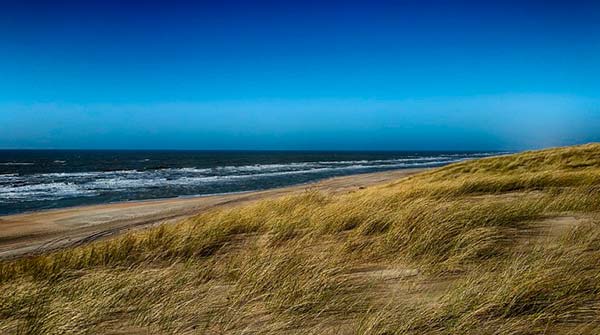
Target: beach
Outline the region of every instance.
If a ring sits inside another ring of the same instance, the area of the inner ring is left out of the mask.
[[[600,224],[600,143],[471,160],[428,170],[399,170],[325,178],[306,183],[275,186],[267,190],[196,197],[86,205],[0,217],[0,250],[4,259],[0,262],[0,333],[184,334],[198,333],[223,334],[435,334],[440,333],[465,334],[520,333],[535,334],[598,334],[599,294]]]
[[[0,216],[0,259],[15,258],[86,243],[116,235],[128,231],[147,228],[155,225],[173,223],[213,208],[242,205],[251,202],[305,191],[311,189],[334,194],[345,193],[370,186],[389,182],[426,170],[422,168],[406,169],[329,178],[320,181],[291,186],[259,191],[195,197],[123,202],[38,211],[22,214]]]

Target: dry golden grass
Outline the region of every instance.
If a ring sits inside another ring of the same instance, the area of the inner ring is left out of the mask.
[[[600,326],[600,144],[589,144],[458,163],[384,185],[336,196],[313,191],[236,208],[211,211],[175,225],[167,225],[53,253],[0,263],[0,334],[124,333],[245,334],[563,334],[598,333]],[[556,218],[565,218],[560,225],[551,222]]]

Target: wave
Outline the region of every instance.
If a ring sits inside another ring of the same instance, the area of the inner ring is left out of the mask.
[[[216,170],[234,172],[248,172],[270,170],[294,170],[304,168],[315,168],[332,165],[335,166],[350,166],[360,164],[368,166],[379,167],[380,164],[388,164],[389,166],[393,166],[399,163],[410,162],[421,163],[419,162],[427,163],[425,162],[445,163],[457,161],[457,157],[464,159],[479,157],[485,157],[495,155],[492,153],[483,153],[481,154],[463,154],[451,155],[429,156],[420,156],[378,160],[356,160],[334,161],[297,162],[282,164],[263,164],[236,166],[224,166],[213,168]]]
[[[101,171],[79,172],[68,172],[52,173],[48,173],[29,175],[32,177],[50,178],[55,177],[63,178],[78,177],[94,177],[94,178],[98,177],[114,175],[123,174],[138,174],[143,172],[135,170],[117,170],[113,171]]]
[[[17,174],[0,174],[0,185],[7,184],[14,184],[15,182],[19,182],[25,180]]]
[[[22,166],[35,165],[35,163],[27,162],[2,162],[0,165],[5,166]]]
[[[268,177],[285,175],[306,174],[310,174],[335,171],[352,170],[371,170],[384,169],[397,168],[426,167],[437,166],[448,163],[446,161],[433,161],[425,163],[402,163],[378,165],[368,165],[358,164],[341,167],[329,167],[315,168],[307,170],[287,171],[263,173],[248,175],[241,175],[223,176],[223,178],[228,179],[253,178]],[[452,162],[456,162],[460,160],[455,160]]]
[[[47,184],[39,184],[18,186],[6,187],[0,187],[0,199],[17,200],[21,201],[48,200],[60,199],[69,197],[82,196],[92,196],[96,194],[95,191],[86,189],[77,184],[59,183],[51,183]]]
[[[166,171],[164,172],[171,171],[175,172],[194,173],[207,173],[211,171],[213,169],[209,168],[194,168],[187,167],[183,168],[171,168],[159,170],[156,171]]]

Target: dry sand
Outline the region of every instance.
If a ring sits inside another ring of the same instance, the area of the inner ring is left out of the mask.
[[[364,187],[393,181],[424,170],[423,168],[399,170],[331,178],[313,183],[253,192],[188,198],[180,198],[117,203],[59,209],[7,216],[0,216],[0,259],[13,258],[85,243],[131,230],[149,227],[154,225],[177,221],[211,208],[237,205],[249,202],[302,191],[309,188],[331,193],[345,193]]]

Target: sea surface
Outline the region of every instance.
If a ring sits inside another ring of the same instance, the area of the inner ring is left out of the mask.
[[[44,209],[135,200],[194,196],[259,190],[310,182],[329,177],[406,168],[435,167],[463,160],[500,154],[496,152],[334,152],[220,151],[108,151],[0,150],[0,215],[18,213]]]

